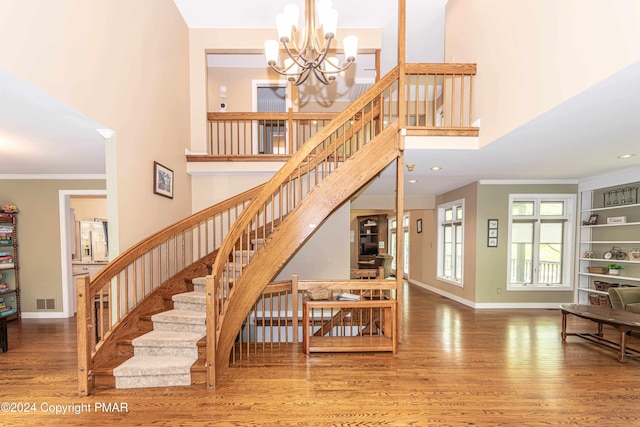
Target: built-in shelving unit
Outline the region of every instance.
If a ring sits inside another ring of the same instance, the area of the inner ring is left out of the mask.
[[[582,303],[608,302],[606,287],[610,284],[621,286],[640,286],[640,204],[638,200],[639,182],[620,185],[580,192],[580,216],[581,224],[578,230],[578,256],[576,265],[577,291],[577,302]],[[610,274],[607,265],[616,264],[622,267],[617,275]],[[592,271],[600,267],[606,271]]]

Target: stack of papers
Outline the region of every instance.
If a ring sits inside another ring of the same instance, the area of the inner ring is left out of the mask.
[[[360,299],[360,296],[355,294],[347,293],[341,293],[336,296],[337,300],[357,301],[361,300]]]

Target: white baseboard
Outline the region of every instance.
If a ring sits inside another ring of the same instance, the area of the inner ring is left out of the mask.
[[[20,316],[24,319],[65,319],[71,317],[62,312],[22,312]]]
[[[494,302],[486,303],[478,303],[449,293],[441,289],[437,288],[431,286],[413,279],[407,279],[410,283],[450,299],[472,308],[477,309],[558,309],[560,304],[564,302],[542,303],[538,302],[516,303],[498,303]]]

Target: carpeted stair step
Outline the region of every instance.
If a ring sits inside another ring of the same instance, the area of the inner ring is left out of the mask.
[[[153,322],[154,330],[159,331],[189,332],[206,334],[206,328],[205,324],[206,318],[206,313],[187,310],[180,310],[175,309],[153,315],[151,319]]]
[[[113,369],[113,373],[116,387],[120,389],[127,388],[162,387],[175,386],[187,386],[191,384],[191,367],[197,359],[197,357],[173,357],[151,356],[135,356]]]
[[[206,312],[206,294],[203,292],[198,292],[194,291],[175,295],[172,297],[173,301],[173,308],[179,310],[188,310],[202,312]]]
[[[256,250],[260,248],[264,243],[266,239],[262,238],[258,238],[256,239],[251,239],[251,248],[254,250]]]
[[[134,356],[154,356],[181,357],[198,358],[198,341],[204,337],[204,334],[196,333],[165,331],[159,331],[155,330],[132,340],[132,344],[134,348]]]
[[[236,250],[234,254],[235,260],[235,262],[245,265],[249,262],[250,258],[254,255],[255,251],[251,250]]]
[[[199,278],[194,278],[192,279],[192,283],[194,287],[194,292],[199,292],[205,294],[206,292],[206,277],[197,277]]]
[[[201,277],[197,278],[191,279],[194,286],[194,292],[197,292],[205,294],[206,292],[206,277]],[[234,281],[232,280],[229,282],[232,287]],[[226,276],[223,271],[223,276],[226,277]]]

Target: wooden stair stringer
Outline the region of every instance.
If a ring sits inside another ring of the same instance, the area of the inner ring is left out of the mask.
[[[399,156],[399,143],[398,126],[396,122],[383,131],[358,152],[316,186],[267,238],[262,248],[258,250],[235,283],[225,307],[224,315],[219,318],[220,326],[217,338],[215,371],[217,383],[228,367],[231,349],[244,320],[262,291],[282,267],[317,228],[311,228],[310,224],[319,225]]]
[[[209,273],[209,267],[212,263],[217,253],[217,249],[216,251],[202,258],[202,259],[179,272],[169,279],[138,303],[114,328],[97,349],[94,358],[94,370],[99,369],[102,365],[109,364],[111,359],[118,357],[117,346],[118,341],[124,339],[139,330],[139,323],[149,313],[166,310],[165,300],[174,295],[189,291],[192,286],[188,281],[196,277],[200,277]]]

